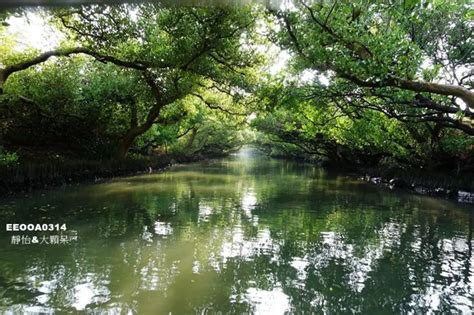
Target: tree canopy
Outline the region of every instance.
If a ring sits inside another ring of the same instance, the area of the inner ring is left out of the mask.
[[[334,161],[348,160],[354,162],[358,160],[373,164],[387,158],[403,164],[420,165],[437,165],[449,163],[455,155],[467,164],[472,163],[472,145],[474,109],[473,75],[472,6],[466,1],[334,1],[328,2],[292,1],[285,9],[272,11],[274,27],[271,35],[275,43],[291,52],[291,72],[297,75],[310,74],[311,80],[288,80],[282,84],[276,83],[271,93],[280,93],[274,99],[278,116],[264,117],[256,123],[274,140],[286,143],[286,150],[319,155]],[[297,146],[288,148],[288,143]]]
[[[110,119],[118,114],[117,120],[107,121],[112,125],[105,131],[118,138],[117,158],[123,157],[137,137],[145,133],[155,124],[167,125],[179,123],[187,114],[188,107],[182,103],[193,103],[192,97],[207,107],[227,111],[210,98],[220,95],[221,99],[231,98],[227,106],[236,108],[236,114],[247,109],[239,108],[238,103],[245,101],[247,90],[251,89],[253,72],[260,59],[250,44],[256,14],[250,9],[229,10],[218,8],[164,8],[157,5],[145,4],[140,6],[124,5],[115,7],[103,6],[93,6],[70,9],[61,9],[51,12],[50,19],[67,35],[67,39],[57,50],[40,53],[33,57],[29,54],[6,59],[1,74],[5,95],[18,95],[20,101],[30,106],[48,106],[65,108],[77,106],[83,109],[85,103],[93,108],[83,113],[89,115],[91,110],[109,117],[97,117],[95,122],[89,117],[85,123],[92,123],[91,128],[79,127],[87,133],[92,128],[105,126],[97,123],[99,119]],[[43,85],[49,79],[55,81],[53,92]],[[9,79],[14,73],[31,69],[25,74]],[[41,64],[42,69],[40,77],[32,68]],[[51,108],[51,114],[62,113],[56,108]],[[44,65],[51,57],[61,57]],[[17,80],[30,80],[38,82],[22,82]],[[104,103],[111,107],[105,110]],[[181,108],[176,110],[169,106]]]
[[[168,151],[211,154],[229,152],[245,143],[254,141],[276,155],[297,156],[335,163],[374,165],[384,163],[411,166],[473,168],[474,103],[473,76],[472,7],[468,1],[285,1],[280,8],[258,6],[170,7],[150,3],[49,8],[5,13],[0,31],[0,113],[2,120],[0,144],[11,151],[35,152],[44,149],[49,151],[95,158],[123,158],[130,152],[145,154]],[[56,48],[48,51],[27,47],[18,48],[15,36],[9,32],[9,17],[23,13],[39,15],[62,38]],[[288,66],[276,60],[287,54]]]

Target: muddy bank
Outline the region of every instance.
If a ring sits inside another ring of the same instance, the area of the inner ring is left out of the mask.
[[[474,203],[474,174],[468,174],[456,175],[437,173],[433,174],[421,172],[417,170],[365,170],[359,171],[359,179],[374,184],[383,185],[391,189],[396,189],[408,191],[418,194],[431,196],[454,200],[464,203]]]
[[[474,203],[474,171],[458,174],[447,171],[432,171],[420,169],[385,168],[379,167],[362,167],[352,164],[341,164],[316,161],[304,157],[300,157],[280,155],[281,156],[270,156],[275,159],[289,160],[301,163],[308,163],[317,165],[327,170],[340,173],[343,172],[364,181],[379,185],[383,185],[391,189],[398,189],[407,191],[418,194],[431,196],[454,200],[464,203]]]
[[[29,192],[34,190],[55,187],[82,182],[95,182],[116,177],[147,173],[157,172],[165,170],[173,164],[178,163],[187,163],[205,159],[210,157],[200,156],[186,156],[164,155],[163,156],[149,157],[137,159],[126,159],[122,161],[108,160],[56,160],[36,161],[25,162],[18,165],[0,168],[0,196],[7,196],[22,192]]]

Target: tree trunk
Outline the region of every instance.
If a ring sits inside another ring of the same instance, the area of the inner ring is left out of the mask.
[[[197,128],[192,128],[192,133],[190,139],[189,139],[187,144],[186,147],[187,150],[190,150],[194,142],[197,132]]]
[[[474,109],[474,92],[471,91],[464,87],[460,86],[449,85],[443,84],[415,81],[405,80],[399,79],[394,82],[391,86],[398,87],[402,89],[410,90],[416,92],[425,92],[448,96],[456,96],[464,101],[468,108]]]
[[[131,127],[120,140],[115,154],[115,158],[119,160],[123,160],[126,156],[135,139],[140,135],[144,133],[151,127],[153,123],[146,123],[142,125],[137,127]]]
[[[6,73],[4,69],[0,69],[0,95],[4,94],[3,93],[3,87],[6,80]]]
[[[116,153],[115,158],[119,160],[123,160],[126,156],[128,152],[128,151],[132,145],[135,138],[127,134],[119,143]]]

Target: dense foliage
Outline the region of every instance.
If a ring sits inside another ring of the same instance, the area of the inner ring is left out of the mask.
[[[246,143],[255,142],[270,154],[317,160],[340,165],[418,167],[461,171],[474,168],[474,124],[472,5],[467,1],[286,1],[279,9],[253,6],[219,7],[165,7],[153,4],[96,5],[3,13],[0,29],[0,146],[25,158],[48,156],[70,156],[94,159],[123,159],[127,154],[154,155],[173,153],[184,155],[217,155],[231,152]],[[58,46],[50,51],[18,46],[16,36],[9,32],[9,17],[37,14],[62,38]],[[288,66],[279,65],[277,71],[267,71],[285,52],[289,57]]]
[[[266,94],[279,95],[272,98],[274,113],[262,115],[254,124],[266,134],[260,139],[263,144],[277,142],[283,143],[271,149],[277,154],[288,154],[310,156],[335,163],[371,165],[385,164],[403,166],[457,169],[472,169],[473,163],[474,108],[473,77],[472,5],[467,1],[342,1],[314,2],[294,1],[283,10],[273,11],[273,31],[271,36],[276,44],[292,51],[291,68],[293,77],[287,77],[266,90]]]
[[[232,10],[216,8],[163,8],[157,5],[123,5],[118,7],[96,6],[57,10],[47,13],[50,21],[66,34],[66,39],[57,50],[40,53],[28,51],[18,53],[11,50],[12,46],[2,45],[4,62],[1,108],[4,125],[2,138],[6,145],[46,150],[97,158],[114,157],[123,158],[139,137],[148,136],[141,140],[142,145],[153,144],[161,150],[183,138],[181,145],[192,149],[191,154],[201,150],[209,150],[208,146],[226,147],[238,144],[239,127],[246,113],[250,110],[252,82],[255,70],[261,59],[251,45],[241,46],[251,41],[255,14],[249,9]],[[221,129],[236,135],[215,137],[216,131]],[[196,138],[207,137],[196,144]]]

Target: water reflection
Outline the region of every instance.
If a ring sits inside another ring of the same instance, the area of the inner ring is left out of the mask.
[[[354,181],[344,176],[329,174],[312,166],[265,160],[251,154],[242,154],[211,163],[177,167],[167,173],[133,177],[96,185],[82,186],[2,202],[1,224],[16,222],[66,222],[70,229],[78,230],[79,241],[67,246],[37,245],[10,245],[11,233],[0,232],[0,312],[30,312],[43,313],[84,311],[93,313],[180,314],[209,312],[273,314],[296,313],[450,313],[471,313],[474,295],[474,260],[472,252],[473,207],[440,200],[394,193]]]

